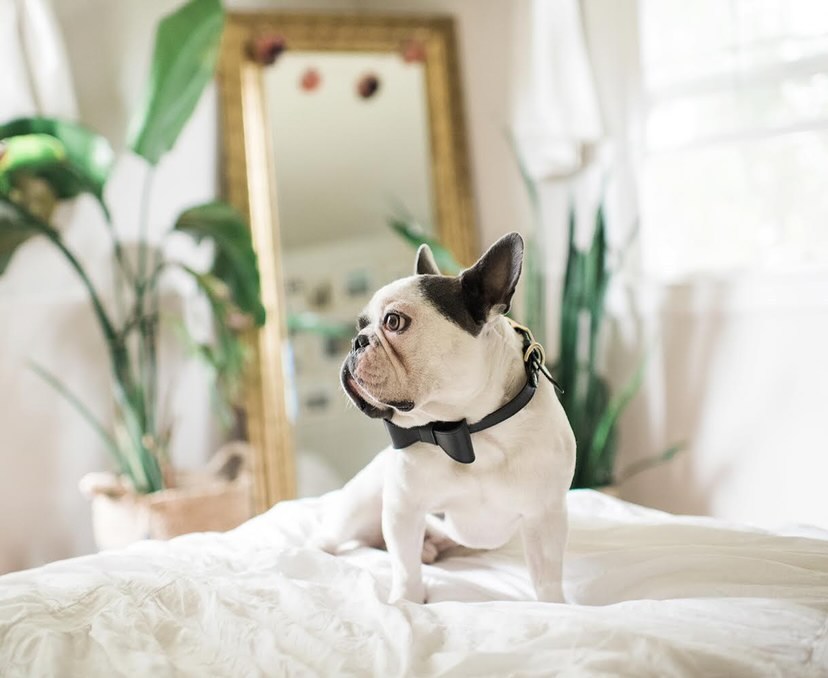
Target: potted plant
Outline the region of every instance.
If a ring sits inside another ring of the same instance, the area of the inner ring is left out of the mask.
[[[76,123],[43,117],[16,119],[0,125],[0,276],[4,273],[18,248],[30,238],[45,238],[58,250],[83,283],[105,342],[111,374],[113,421],[98,421],[69,387],[37,364],[31,367],[69,401],[97,432],[117,468],[117,475],[92,475],[81,486],[93,499],[93,518],[100,547],[111,546],[145,536],[166,537],[195,529],[226,529],[249,517],[250,507],[243,481],[244,450],[237,445],[221,452],[209,473],[186,477],[173,469],[167,456],[171,430],[159,424],[158,361],[159,325],[167,319],[161,314],[161,280],[174,269],[190,277],[208,301],[213,313],[214,339],[208,343],[188,341],[211,366],[224,402],[233,402],[242,373],[244,351],[238,332],[248,326],[261,326],[265,321],[256,257],[244,217],[228,204],[216,201],[183,210],[169,231],[212,242],[214,254],[211,270],[197,271],[150,245],[147,236],[147,209],[151,196],[151,174],[163,155],[172,148],[213,74],[225,19],[220,0],[192,0],[162,20],[157,29],[150,77],[139,112],[134,115],[128,137],[128,148],[146,161],[148,167],[138,242],[124,242],[112,222],[104,191],[115,160],[107,139]],[[114,264],[113,303],[108,304],[83,265],[51,220],[55,203],[89,193],[98,202],[111,239]]]
[[[594,488],[616,496],[621,482],[655,465],[668,461],[682,449],[682,444],[676,444],[659,454],[637,461],[621,471],[616,470],[617,426],[620,417],[640,388],[646,368],[646,355],[642,356],[634,372],[625,385],[614,396],[606,379],[599,372],[599,346],[605,319],[606,294],[615,271],[610,265],[603,203],[599,205],[595,213],[591,244],[586,250],[578,249],[575,238],[576,216],[573,208],[569,209],[567,254],[561,302],[558,359],[548,367],[561,387],[560,399],[575,434],[577,446],[576,465],[571,488]],[[512,146],[533,213],[534,233],[528,244],[524,278],[524,309],[527,326],[533,329],[540,342],[544,344],[546,324],[545,272],[538,240],[542,227],[542,211],[536,183],[527,170],[512,140]],[[623,260],[622,253],[616,258],[619,268]]]

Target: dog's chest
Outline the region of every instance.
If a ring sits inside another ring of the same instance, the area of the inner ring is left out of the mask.
[[[459,543],[467,547],[488,549],[500,547],[512,538],[519,524],[522,510],[521,481],[515,476],[515,469],[502,456],[484,448],[484,444],[481,440],[478,445],[482,454],[472,465],[462,466],[447,458],[436,464],[431,481],[421,487],[423,491],[423,503],[429,507],[430,512],[443,514],[446,533]]]
[[[487,549],[498,548],[510,540],[517,529],[520,519],[520,513],[510,506],[503,492],[487,490],[482,488],[468,487],[465,493],[454,495],[441,507],[445,532],[455,541],[467,547]]]

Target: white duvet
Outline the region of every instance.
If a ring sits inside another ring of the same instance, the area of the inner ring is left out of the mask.
[[[593,492],[571,492],[571,534],[565,567],[565,589],[573,605],[535,603],[518,544],[496,552],[456,555],[425,569],[430,604],[385,604],[390,568],[385,552],[363,549],[338,558],[302,547],[304,536],[314,525],[327,499],[287,502],[226,535],[192,535],[169,542],[145,542],[125,550],[59,562],[33,570],[0,577],[0,676],[384,676],[783,676],[828,676],[828,535],[814,531],[810,538],[750,531],[699,518],[681,518],[636,507]]]

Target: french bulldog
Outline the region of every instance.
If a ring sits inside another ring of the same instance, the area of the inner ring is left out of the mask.
[[[574,472],[575,437],[551,382],[541,378],[530,402],[504,421],[471,435],[474,463],[459,463],[434,444],[419,441],[402,449],[386,448],[338,492],[314,543],[333,554],[349,541],[387,549],[392,561],[392,579],[389,600],[427,601],[420,564],[433,562],[443,550],[458,545],[476,549],[497,549],[520,532],[529,573],[538,601],[563,602],[562,561],[567,532],[566,495]],[[378,290],[357,320],[358,333],[341,369],[341,382],[346,393],[363,414],[409,429],[433,422],[478,422],[514,398],[527,384],[523,339],[506,317],[521,272],[524,244],[517,232],[500,238],[474,265],[457,276],[442,276],[427,244],[417,251],[414,275],[393,282]]]

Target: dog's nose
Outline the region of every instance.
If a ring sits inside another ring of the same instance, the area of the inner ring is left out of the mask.
[[[358,334],[353,341],[353,351],[356,352],[365,348],[370,344],[370,340],[367,334]]]

